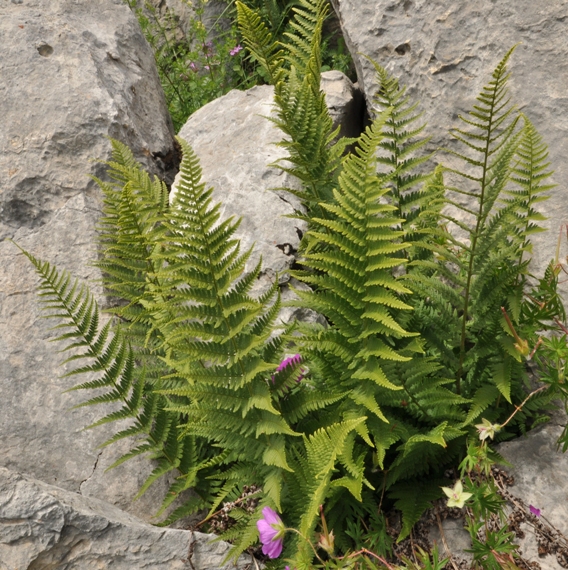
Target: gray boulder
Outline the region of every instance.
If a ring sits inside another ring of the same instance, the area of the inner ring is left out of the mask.
[[[171,182],[175,161],[173,131],[159,82],[152,53],[142,35],[136,20],[122,0],[100,0],[96,3],[67,0],[18,0],[0,3],[0,37],[5,38],[0,65],[0,113],[3,123],[0,132],[0,249],[0,417],[0,465],[77,493],[98,479],[97,494],[148,518],[154,513],[160,500],[149,495],[146,503],[130,503],[137,491],[138,478],[151,471],[151,464],[135,463],[104,475],[101,471],[108,450],[100,451],[96,446],[113,434],[114,426],[91,431],[81,430],[102,415],[98,409],[67,410],[85,399],[84,393],[62,393],[77,381],[59,376],[70,368],[60,368],[59,346],[47,342],[58,334],[50,329],[55,323],[42,320],[36,290],[38,282],[32,267],[8,238],[40,257],[70,271],[89,283],[103,305],[105,301],[98,280],[101,274],[90,265],[97,256],[95,228],[101,205],[100,190],[88,175],[104,176],[105,166],[92,159],[110,160],[110,145],[106,137],[111,136],[128,144],[145,166]]]
[[[334,124],[334,128],[340,127],[339,136],[352,137],[357,137],[361,134],[364,120],[365,109],[363,95],[359,88],[354,85],[346,75],[339,71],[335,70],[331,70],[323,73],[321,77],[321,87],[326,95],[326,103]]]
[[[215,536],[186,530],[164,529],[151,526],[105,502],[94,498],[88,498],[0,468],[0,570],[82,570],[98,568],[121,570],[145,569],[158,570],[216,570],[248,567],[252,561],[250,556],[241,556],[236,563],[222,564],[230,549],[230,545],[223,542],[209,543]]]
[[[370,107],[377,88],[373,66],[362,54],[373,58],[408,87],[408,94],[416,101],[420,101],[428,125],[427,133],[432,135],[431,149],[453,145],[447,131],[458,124],[458,115],[468,111],[499,61],[512,46],[519,43],[510,63],[512,74],[510,85],[513,100],[535,125],[549,146],[552,166],[555,170],[554,180],[558,185],[549,201],[542,204],[543,211],[549,218],[545,225],[552,231],[535,235],[534,268],[540,273],[554,255],[558,233],[568,218],[568,204],[563,193],[568,184],[568,164],[565,157],[568,152],[567,124],[568,102],[566,91],[568,72],[568,46],[565,40],[566,24],[566,4],[564,0],[502,2],[457,0],[451,3],[441,0],[331,0],[340,20],[346,43],[354,59],[359,84]]]
[[[512,493],[523,500],[527,505],[531,505],[540,510],[545,522],[551,523],[564,537],[564,542],[568,541],[568,482],[566,476],[568,472],[568,455],[558,448],[557,442],[568,420],[565,414],[557,412],[549,423],[534,430],[525,437],[500,444],[497,449],[513,467],[507,470],[514,476],[514,485],[511,489]],[[537,540],[533,531],[527,523],[522,523],[521,528],[525,533],[525,538],[519,542],[522,555],[529,559],[538,560],[543,570],[559,570],[566,567],[566,559],[561,566],[553,554],[539,557]]]
[[[288,175],[268,165],[284,156],[284,150],[274,145],[281,139],[280,132],[266,117],[271,116],[273,101],[273,86],[258,86],[246,91],[234,90],[206,105],[191,115],[180,131],[179,136],[188,142],[199,157],[205,182],[214,188],[214,199],[222,202],[220,214],[223,219],[233,215],[244,218],[237,232],[243,252],[255,244],[255,251],[247,263],[246,271],[254,269],[261,255],[263,260],[263,281],[272,283],[277,272],[281,281],[287,279],[282,273],[291,266],[295,259],[295,254],[306,226],[302,221],[282,217],[302,210],[299,200],[283,191],[274,192],[269,189],[289,185],[293,183]]]

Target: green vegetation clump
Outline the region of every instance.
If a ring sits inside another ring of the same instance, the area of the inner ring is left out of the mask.
[[[275,122],[285,135],[286,169],[300,184],[287,190],[302,199],[308,227],[293,276],[313,289],[297,292],[296,306],[312,308],[325,317],[328,325],[296,323],[284,328],[277,326],[280,299],[277,284],[258,298],[250,293],[262,266],[247,274],[243,268],[252,251],[242,251],[234,235],[238,220],[220,218],[220,207],[202,180],[196,153],[183,141],[180,185],[170,203],[165,185],[144,172],[125,146],[114,140],[109,182],[98,180],[105,202],[100,234],[100,266],[106,288],[121,301],[103,327],[94,297],[72,277],[25,253],[41,276],[41,296],[49,316],[56,318],[78,366],[70,375],[97,374],[74,389],[99,389],[84,405],[120,404],[94,425],[128,418],[131,424],[105,443],[132,436],[135,445],[118,463],[144,453],[157,465],[140,493],[165,473],[177,475],[159,511],[163,513],[184,490],[193,488],[192,498],[168,516],[162,525],[192,513],[207,512],[199,527],[220,528],[217,516],[225,503],[231,505],[222,537],[234,543],[233,556],[261,541],[264,553],[280,568],[281,555],[291,568],[393,568],[390,561],[426,510],[444,497],[448,508],[466,509],[475,562],[481,568],[515,568],[518,558],[504,517],[504,490],[494,478],[494,465],[500,459],[488,443],[512,438],[547,420],[554,400],[568,401],[565,381],[568,355],[564,309],[556,290],[561,266],[553,259],[542,276],[530,275],[531,235],[544,230],[537,206],[551,188],[546,145],[529,120],[511,104],[507,90],[512,49],[501,59],[470,111],[451,132],[461,147],[453,153],[455,169],[432,164],[418,103],[410,101],[398,81],[375,63],[379,85],[375,118],[358,139],[337,139],[320,86],[323,27],[329,10],[325,0],[297,0],[283,36],[263,12],[236,1],[241,38],[260,75],[275,85]],[[448,560],[415,549],[414,559],[398,557],[407,568],[443,568]],[[398,510],[401,522],[394,535],[387,516]],[[528,364],[535,370],[540,386],[534,387]],[[566,429],[558,442],[568,448]]]
[[[169,7],[161,11],[147,0],[125,0],[138,19],[142,30],[155,55],[157,67],[176,134],[192,113],[209,102],[225,94],[232,89],[247,89],[256,85],[270,83],[270,79],[262,66],[258,65],[254,57],[247,56],[242,47],[242,36],[237,25],[236,0],[226,0],[226,7],[217,14],[208,12],[207,7],[210,0],[179,0],[193,16],[182,23],[182,14]],[[336,18],[329,17],[326,21],[323,48],[322,70],[338,69],[354,79],[354,66],[344,41]],[[298,4],[297,0],[247,0],[247,4],[264,18],[275,40],[282,41],[289,30],[293,7]]]

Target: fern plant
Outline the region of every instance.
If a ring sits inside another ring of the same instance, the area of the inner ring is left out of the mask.
[[[357,150],[344,161],[333,204],[320,204],[329,217],[314,219],[316,226],[330,231],[311,230],[308,234],[314,249],[302,257],[303,270],[293,272],[294,276],[315,288],[313,293],[297,291],[300,306],[310,307],[325,315],[332,325],[327,328],[300,325],[302,350],[319,368],[321,386],[345,394],[330,413],[346,419],[366,417],[367,421],[355,430],[361,440],[351,439],[351,448],[340,458],[344,471],[340,486],[361,501],[363,485],[375,490],[388,488],[404,513],[404,524],[401,538],[405,537],[430,501],[439,495],[439,481],[431,481],[409,502],[408,486],[392,487],[400,480],[421,476],[457,456],[447,450],[451,442],[464,433],[458,426],[466,417],[458,408],[468,401],[446,388],[450,380],[439,375],[440,367],[433,358],[424,354],[423,343],[405,328],[411,308],[404,300],[411,292],[402,281],[393,275],[393,270],[408,262],[403,253],[411,244],[401,240],[405,233],[399,228],[405,219],[396,216],[400,211],[392,202],[391,174],[377,175],[378,150],[384,138],[383,133],[393,112],[391,107],[380,115],[359,139]],[[339,523],[340,516],[332,510],[328,516]],[[343,510],[345,499],[336,499],[338,509]]]
[[[66,350],[80,350],[68,360],[84,363],[69,374],[99,373],[100,378],[79,384],[72,389],[99,389],[103,391],[81,405],[120,403],[120,409],[108,414],[90,427],[118,420],[131,420],[131,425],[115,434],[104,446],[126,437],[134,437],[133,449],[117,461],[116,465],[139,454],[149,454],[157,465],[139,493],[143,493],[160,476],[175,470],[176,479],[165,498],[160,513],[183,491],[191,487],[195,494],[161,524],[207,508],[211,516],[223,501],[237,499],[246,485],[263,489],[259,509],[267,504],[280,510],[289,509],[290,486],[314,489],[321,501],[326,494],[337,456],[342,453],[345,438],[361,420],[356,419],[322,426],[304,436],[293,429],[314,412],[338,399],[338,395],[315,393],[307,378],[299,385],[300,362],[294,361],[278,370],[288,332],[274,336],[274,324],[280,305],[276,284],[257,300],[248,295],[261,267],[244,276],[244,266],[252,251],[240,253],[238,242],[231,238],[239,222],[219,219],[219,205],[211,203],[211,189],[205,190],[197,158],[189,146],[180,140],[184,153],[179,186],[170,206],[164,184],[149,177],[134,161],[130,150],[113,140],[113,161],[109,164],[112,183],[99,181],[105,196],[105,211],[101,224],[101,262],[105,286],[115,297],[116,304],[110,311],[114,318],[101,327],[100,311],[92,295],[74,279],[25,252],[42,279],[41,292],[48,315],[63,321],[58,325],[67,331],[57,339],[71,341]],[[256,516],[237,511],[231,514],[239,521],[226,537],[238,534],[237,553],[257,541]],[[298,503],[295,521],[310,531],[315,524],[318,505]],[[320,460],[327,457],[323,481]],[[298,474],[290,475],[298,465]]]
[[[415,326],[435,349],[448,374],[454,378],[455,392],[473,400],[466,423],[472,421],[489,406],[496,405],[492,413],[497,415],[523,397],[523,388],[527,377],[523,361],[537,341],[536,331],[543,326],[541,321],[529,323],[522,321],[523,307],[528,301],[524,295],[527,284],[530,243],[530,234],[543,230],[537,223],[543,219],[533,205],[545,198],[542,193],[551,187],[540,183],[548,177],[545,149],[538,144],[534,128],[526,118],[516,113],[508,98],[506,84],[508,79],[507,64],[513,50],[509,50],[496,69],[491,82],[483,90],[468,117],[460,117],[465,126],[452,132],[457,141],[464,146],[464,152],[451,151],[464,168],[445,169],[447,174],[465,182],[448,188],[446,203],[454,208],[454,213],[444,211],[441,216],[464,234],[459,240],[442,224],[434,234],[438,239],[425,246],[434,254],[426,259],[413,261],[408,276],[412,288],[421,295],[417,297]],[[530,335],[519,345],[516,327]],[[551,395],[544,392],[539,403],[543,407]]]
[[[414,126],[419,116],[396,81],[375,63],[380,86],[377,103],[384,119],[359,141],[358,162],[351,155],[339,169],[329,161],[321,171],[340,173],[334,194],[310,193],[310,228],[301,260],[304,269],[292,274],[314,288],[314,293],[298,293],[301,306],[315,308],[329,320],[329,329],[302,327],[301,349],[317,367],[322,387],[346,390],[346,395],[331,407],[333,417],[368,417],[356,433],[373,451],[363,449],[357,475],[362,482],[369,472],[382,472],[368,484],[387,490],[403,513],[403,539],[431,499],[439,495],[438,482],[416,494],[417,478],[441,476],[445,467],[458,459],[473,421],[486,411],[495,422],[524,398],[528,376],[523,362],[528,346],[537,346],[537,332],[547,325],[529,309],[535,304],[526,296],[530,235],[539,229],[537,223],[542,217],[534,207],[547,188],[546,151],[526,117],[516,114],[507,97],[507,62],[513,49],[501,61],[465,124],[472,130],[456,129],[452,134],[474,154],[453,153],[472,170],[438,167],[430,176],[422,170],[430,155],[416,155],[428,141],[420,138],[424,125]],[[523,430],[540,419],[558,387],[552,387],[535,398],[509,427]],[[382,225],[385,248],[380,262],[370,263],[371,253],[382,249],[368,245],[376,229],[373,224]],[[368,225],[367,191],[374,208],[371,218],[390,207],[396,214]],[[298,174],[304,188],[316,187],[322,179],[307,169]],[[313,134],[308,145],[315,144],[327,121],[325,115],[304,132]],[[318,85],[319,75],[304,63],[302,85]],[[284,133],[294,142],[294,119],[281,112]],[[454,175],[466,180],[470,186],[445,186],[444,178]],[[420,333],[425,342],[404,340],[408,330]],[[292,142],[288,160],[297,165],[298,151]],[[290,72],[290,84],[297,94],[303,91]],[[463,235],[455,235],[447,227],[453,224]],[[448,206],[460,209],[460,216],[448,212]],[[546,301],[558,307],[554,292]],[[518,330],[527,337],[518,347]],[[348,499],[338,499],[334,490],[341,511]],[[304,62],[315,52],[305,49]],[[254,45],[255,30],[243,30],[251,36]],[[465,196],[474,206],[462,204]],[[286,108],[276,97],[278,109]],[[383,189],[373,196],[372,187]],[[352,493],[360,498],[360,486]]]

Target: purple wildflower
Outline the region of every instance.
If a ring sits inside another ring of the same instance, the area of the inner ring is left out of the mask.
[[[231,56],[234,56],[242,50],[244,48],[240,45],[238,45],[229,51],[231,52],[229,52]]]
[[[301,356],[300,354],[296,354],[296,355],[289,357],[286,358],[281,362],[276,370],[276,372],[280,372],[281,371],[289,365],[291,364],[293,365],[300,362],[301,360]]]
[[[290,357],[285,358],[279,365],[276,370],[276,373],[280,372],[290,365],[293,366],[301,362],[302,358],[300,354],[295,355]],[[302,380],[304,376],[303,377],[304,370],[300,368],[300,373],[296,381],[298,383]],[[274,381],[274,376],[272,376],[272,380]]]
[[[205,64],[204,69],[208,71],[210,70],[210,66],[208,65],[206,65]]]
[[[262,552],[272,559],[276,558],[281,554],[283,547],[283,537],[286,530],[280,517],[274,510],[269,507],[264,507],[262,511],[262,518],[257,521],[257,526],[262,544]]]
[[[531,513],[537,517],[540,517],[541,515],[541,510],[531,505],[529,505],[529,509]]]
[[[189,67],[193,72],[197,72],[198,71],[198,67],[193,61],[189,63]]]

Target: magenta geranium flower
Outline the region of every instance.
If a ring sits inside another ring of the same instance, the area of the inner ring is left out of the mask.
[[[541,515],[541,510],[531,505],[529,505],[529,509],[531,513],[537,517],[540,517]]]
[[[300,354],[295,355],[290,357],[285,358],[279,365],[276,370],[276,374],[277,373],[285,369],[287,366],[292,365],[292,366],[300,363],[302,359]],[[300,373],[296,381],[299,382],[303,379],[303,375],[304,371],[300,368]],[[272,378],[274,382],[274,375]]]
[[[272,559],[276,558],[281,554],[283,547],[283,538],[286,530],[280,517],[274,510],[269,507],[264,507],[262,511],[262,518],[257,521],[257,526],[262,544],[262,552]]]

